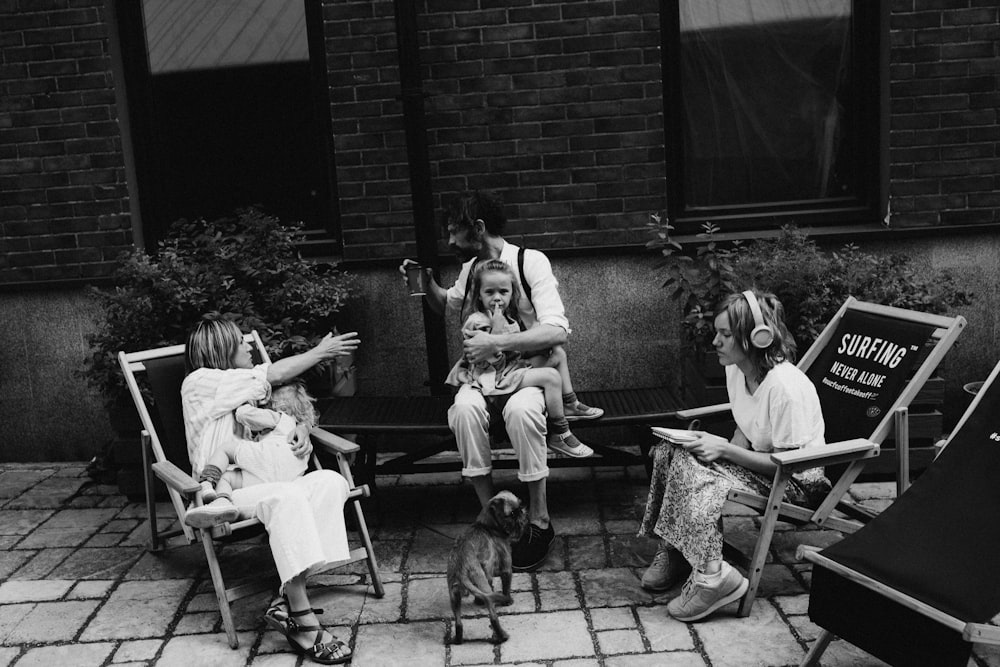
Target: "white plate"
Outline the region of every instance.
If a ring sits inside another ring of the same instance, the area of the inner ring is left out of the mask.
[[[685,443],[695,441],[698,436],[693,432],[689,430],[668,428],[664,427],[651,427],[652,432],[659,437],[674,443]]]

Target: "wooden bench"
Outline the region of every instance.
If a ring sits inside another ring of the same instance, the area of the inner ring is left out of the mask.
[[[447,421],[447,412],[453,400],[452,396],[357,396],[332,399],[321,403],[320,425],[340,434],[356,434],[361,448],[361,477],[372,485],[376,474],[388,475],[427,472],[457,471],[461,469],[460,461],[426,461],[430,457],[444,451],[458,451]],[[580,400],[589,405],[599,406],[605,410],[604,416],[595,420],[581,420],[570,423],[574,432],[597,427],[628,427],[631,437],[640,447],[640,454],[584,440],[595,450],[595,456],[577,459],[549,452],[549,467],[588,466],[649,465],[648,449],[656,441],[649,432],[649,426],[672,422],[677,411],[683,407],[670,389],[660,387],[601,391],[579,392]],[[494,461],[494,468],[517,468],[517,460],[501,459]],[[378,452],[399,454],[378,462]]]

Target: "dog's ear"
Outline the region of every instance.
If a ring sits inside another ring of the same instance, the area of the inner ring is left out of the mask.
[[[498,495],[491,499],[488,506],[489,512],[493,525],[498,526],[504,526],[506,521],[510,514],[509,505],[503,497]]]
[[[502,498],[494,496],[481,511],[476,519],[476,523],[488,527],[498,528],[502,526],[505,517],[504,510],[504,503]]]

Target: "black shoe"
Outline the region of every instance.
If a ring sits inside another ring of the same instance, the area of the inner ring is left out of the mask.
[[[553,543],[555,534],[552,525],[544,529],[530,523],[519,541],[512,545],[512,570],[517,571],[531,571],[540,566],[545,560]]]

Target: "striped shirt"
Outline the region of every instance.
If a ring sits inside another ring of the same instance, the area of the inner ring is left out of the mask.
[[[239,439],[250,438],[243,426],[236,422],[234,412],[237,407],[249,402],[255,403],[268,400],[271,392],[271,387],[267,379],[268,364],[262,364],[250,369],[221,369],[200,368],[187,375],[182,384],[181,393],[188,453],[195,479],[199,475],[206,462],[218,446]]]

